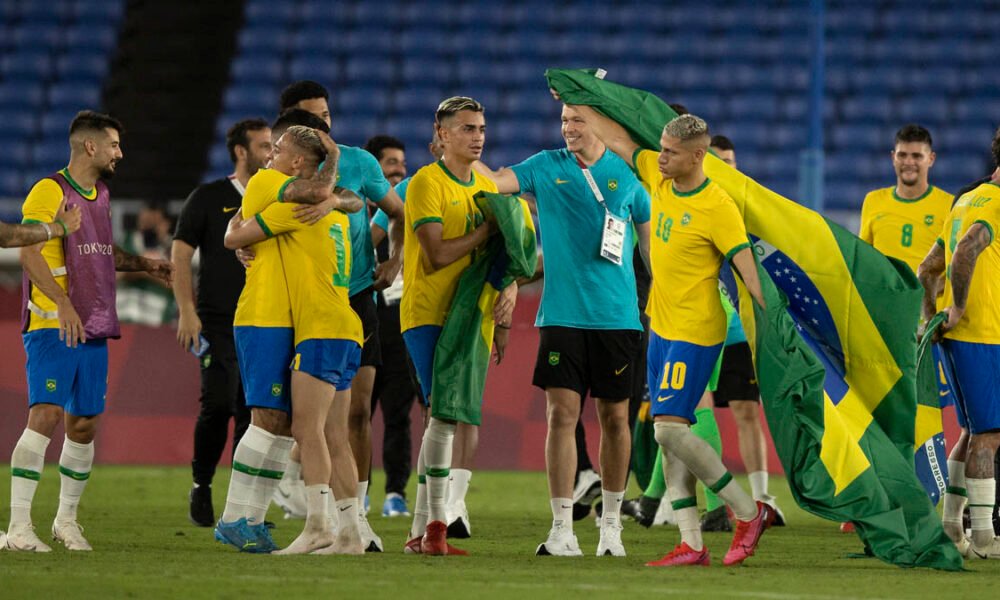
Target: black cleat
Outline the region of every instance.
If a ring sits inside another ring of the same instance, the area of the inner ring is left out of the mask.
[[[654,498],[643,495],[638,500],[638,512],[633,518],[642,526],[648,528],[652,526],[661,503],[661,499]]]
[[[591,510],[591,506],[589,504],[573,503],[573,521],[579,521],[585,518],[590,514]]]
[[[639,514],[640,510],[639,498],[625,500],[623,501],[621,510],[622,514],[635,519],[637,514]]]
[[[704,532],[728,532],[732,531],[732,525],[729,519],[725,504],[711,511],[706,512],[701,522],[701,530]]]
[[[191,489],[189,496],[189,519],[194,525],[202,527],[211,527],[215,525],[215,518],[210,486],[204,485],[202,486],[196,486]]]

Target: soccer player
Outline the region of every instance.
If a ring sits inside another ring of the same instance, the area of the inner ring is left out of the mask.
[[[233,468],[225,510],[215,529],[215,539],[247,552],[270,552],[277,549],[264,522],[267,508],[287,465],[293,440],[289,417],[291,411],[288,367],[294,356],[294,329],[285,273],[277,240],[265,239],[252,245],[253,257],[246,274],[246,282],[238,302],[234,322],[234,337],[246,402],[251,411],[251,425],[234,451]],[[330,187],[336,164],[317,173],[315,138],[307,133],[314,130],[301,126],[287,126],[288,118],[282,117],[272,127],[272,136],[281,135],[274,143],[275,154],[288,131],[296,131],[286,140],[285,154],[274,168],[261,169],[249,180],[240,213],[242,220],[252,218],[275,202],[299,203],[297,210],[313,208],[305,205],[325,203],[324,209],[349,206],[360,209],[360,203],[346,201],[339,195],[331,195]]]
[[[186,200],[180,215],[171,253],[175,274],[173,290],[179,310],[177,339],[182,348],[200,355],[201,407],[194,431],[194,454],[192,462],[193,486],[189,496],[189,519],[198,526],[209,527],[215,524],[215,513],[212,503],[211,484],[227,438],[230,419],[234,420],[233,448],[237,446],[250,423],[250,414],[245,402],[236,355],[232,324],[239,295],[245,281],[244,269],[231,251],[223,245],[227,223],[240,206],[249,179],[267,164],[271,151],[271,133],[267,122],[261,119],[246,119],[236,123],[227,131],[226,145],[235,169],[231,175],[197,187]],[[197,308],[192,283],[192,258],[196,249],[201,250],[197,286]],[[208,347],[201,348],[202,337]]]
[[[470,97],[451,97],[440,103],[435,115],[435,127],[445,149],[442,159],[417,171],[408,186],[405,210],[407,234],[404,247],[404,289],[401,302],[401,324],[404,340],[417,372],[424,399],[431,401],[434,351],[461,274],[472,261],[471,254],[489,238],[492,225],[485,221],[472,199],[478,191],[497,192],[496,185],[488,178],[476,174],[471,165],[481,157],[485,139],[484,106]],[[452,445],[455,434],[455,422],[431,417],[424,436],[418,461],[418,477],[426,479],[425,500],[419,489],[411,534],[404,550],[434,555],[466,553],[447,544],[446,503],[449,471],[452,464]],[[497,329],[494,340],[499,358],[506,347],[517,290],[516,284],[510,284],[497,298],[494,314]],[[481,402],[482,398],[468,398],[468,403]]]
[[[308,507],[304,531],[281,554],[317,553],[364,553],[358,525],[357,475],[347,436],[350,385],[361,356],[362,324],[350,306],[347,291],[351,259],[349,223],[345,214],[334,211],[311,226],[299,221],[292,207],[274,202],[250,219],[232,221],[225,243],[234,248],[276,237],[286,281],[295,333],[295,353],[292,363],[292,432],[301,452]],[[332,194],[341,150],[325,133],[299,126],[290,127],[277,144],[271,166],[284,176],[273,181],[280,188],[293,179],[295,171],[307,176],[323,161],[314,181],[326,186],[327,193]],[[329,507],[331,484],[337,499],[336,510],[343,515],[336,536],[329,525]]]
[[[656,438],[665,456],[668,491],[681,533],[681,545],[649,566],[706,565],[711,561],[700,530],[694,484],[696,477],[726,501],[737,519],[735,536],[722,564],[735,566],[753,554],[761,535],[773,519],[773,511],[767,504],[752,499],[733,479],[713,449],[690,430],[695,408],[704,391],[726,336],[726,320],[718,289],[719,270],[725,259],[737,268],[752,296],[763,306],[757,270],[741,215],[730,197],[704,174],[703,162],[711,141],[706,122],[693,115],[683,115],[666,124],[661,139],[661,153],[641,149],[621,126],[587,106],[578,110],[602,141],[636,170],[641,180],[651,187],[651,222],[656,224],[650,248],[653,283],[647,311],[651,319],[651,337],[648,352],[649,385]]]
[[[543,151],[512,167],[489,173],[502,193],[526,192],[535,195],[546,263],[542,297],[536,321],[541,336],[532,383],[546,391],[547,415],[546,462],[553,519],[548,538],[535,550],[538,555],[578,556],[582,554],[572,526],[573,486],[577,462],[575,432],[586,393],[593,395],[601,427],[602,518],[597,556],[625,556],[621,536],[620,511],[627,482],[631,444],[627,400],[632,395],[633,376],[642,338],[632,257],[633,235],[637,235],[644,254],[648,258],[649,230],[649,196],[624,161],[605,147],[574,107],[563,106],[561,120],[565,149]]]
[[[951,210],[953,196],[929,183],[929,173],[936,159],[930,132],[920,125],[908,124],[896,133],[894,150],[890,153],[897,180],[895,186],[874,190],[866,195],[862,207],[859,237],[887,256],[902,260],[916,273],[922,260],[932,248]],[[965,467],[957,457],[964,455],[967,438],[959,410],[959,423],[963,428],[963,433],[948,460],[949,486],[954,491],[962,490]],[[964,505],[965,497],[945,491],[945,503]],[[952,395],[946,393],[941,397],[943,406],[951,403]],[[842,531],[851,532],[854,525],[846,523],[841,526]],[[935,346],[936,364],[940,364],[939,351]]]
[[[994,537],[992,514],[995,503],[995,457],[1000,441],[1000,398],[995,366],[1000,358],[1000,307],[995,300],[1000,291],[1000,252],[994,234],[1000,229],[1000,181],[995,179],[963,195],[951,210],[937,241],[919,267],[919,276],[924,286],[923,317],[929,320],[936,311],[940,284],[944,285],[943,303],[948,317],[941,329],[945,370],[970,435],[967,447],[955,459],[965,463],[964,475],[971,515],[971,542],[965,538],[961,525],[961,503],[946,503],[943,521],[946,532],[964,555],[974,554],[981,558],[1000,558],[1000,539]],[[1000,130],[993,139],[992,150],[994,159],[1000,167]],[[958,472],[951,474],[955,486]]]
[[[27,425],[11,455],[11,519],[5,545],[9,550],[43,552],[52,550],[35,533],[30,514],[33,497],[44,466],[44,455],[55,427],[63,421],[66,433],[59,462],[61,483],[59,507],[52,528],[53,538],[72,551],[92,550],[77,521],[77,509],[93,467],[96,428],[104,409],[108,368],[107,339],[121,336],[115,305],[115,271],[144,271],[170,284],[172,268],[169,262],[129,255],[113,244],[109,194],[105,180],[110,179],[123,156],[120,145],[121,123],[109,116],[89,110],[78,112],[69,127],[70,159],[67,167],[35,184],[22,206],[24,223],[41,223],[47,235],[38,243],[21,249],[25,302],[22,311],[29,403]],[[60,219],[71,221],[76,218],[65,206],[79,207],[80,228],[64,240],[52,239],[53,224],[61,230]]]

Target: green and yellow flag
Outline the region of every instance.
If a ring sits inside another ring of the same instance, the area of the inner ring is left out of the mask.
[[[752,341],[761,394],[774,443],[797,503],[807,511],[835,521],[852,521],[872,554],[892,564],[959,570],[963,560],[945,533],[929,499],[914,472],[914,436],[917,405],[917,351],[915,335],[922,292],[919,282],[903,263],[888,258],[826,218],[767,189],[711,155],[705,161],[706,174],[732,196],[742,214],[758,260],[767,308],[755,305],[741,288],[740,312],[748,337]],[[640,146],[657,151],[663,126],[677,115],[657,96],[593,77],[587,70],[547,70],[549,85],[569,104],[591,105],[623,126]]]
[[[473,198],[485,219],[495,221],[499,232],[491,237],[483,250],[474,254],[472,262],[463,272],[435,349],[431,398],[431,413],[435,418],[477,425],[481,425],[481,407],[494,333],[493,306],[499,292],[517,278],[534,275],[537,262],[535,229],[524,200],[511,196],[481,192]]]

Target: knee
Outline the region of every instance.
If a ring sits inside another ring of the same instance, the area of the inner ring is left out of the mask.
[[[659,420],[654,423],[654,438],[661,447],[668,448],[675,447],[679,439],[690,433],[690,429],[688,425],[674,421],[669,421]]]
[[[28,428],[45,436],[50,437],[55,429],[63,418],[63,411],[59,406],[48,404],[39,404],[34,406],[30,409],[28,423]]]
[[[730,405],[734,419],[739,427],[756,427],[759,423],[758,403],[746,401],[744,402],[731,402]]]
[[[278,435],[286,436],[294,433],[288,413],[278,410],[255,408],[252,411],[251,421],[253,425],[273,434]]]
[[[556,403],[550,402],[547,407],[547,422],[550,430],[574,430],[579,419],[579,409],[567,405],[563,403]]]
[[[349,427],[352,432],[361,431],[365,428],[370,425],[370,411],[366,405],[361,405],[353,402],[348,417],[348,423]]]
[[[97,417],[76,417],[67,420],[65,427],[66,431],[66,435],[71,441],[81,444],[88,444],[92,442],[96,434],[96,429]]]

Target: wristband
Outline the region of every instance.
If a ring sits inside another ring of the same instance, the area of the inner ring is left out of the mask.
[[[61,226],[63,230],[63,237],[68,237],[68,230],[64,222],[60,219],[56,219],[55,222]]]
[[[44,229],[47,235],[47,240],[45,241],[48,241],[52,239],[52,233],[51,229],[47,223],[40,223]]]

